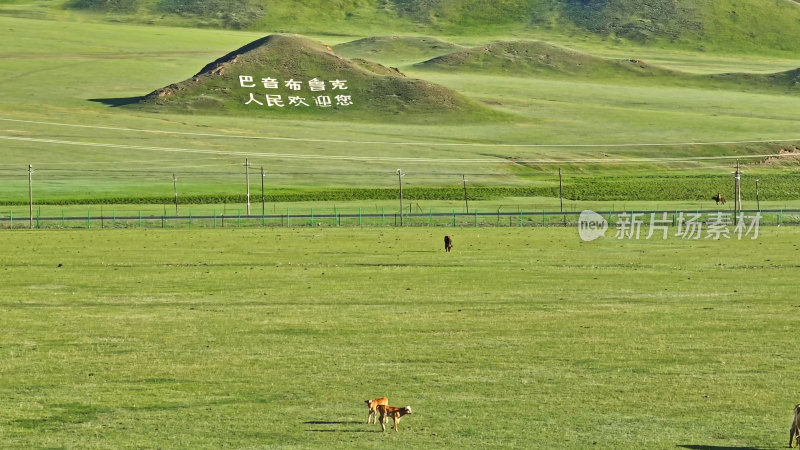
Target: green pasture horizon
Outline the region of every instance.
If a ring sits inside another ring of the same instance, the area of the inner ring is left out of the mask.
[[[555,173],[559,168],[598,177],[652,174],[729,174],[737,156],[748,165],[797,142],[796,125],[800,104],[795,96],[654,84],[630,86],[564,78],[539,79],[491,74],[415,72],[407,62],[398,66],[409,75],[442,84],[516,118],[512,121],[462,124],[412,123],[376,118],[376,122],[324,120],[294,120],[208,115],[158,114],[107,106],[114,101],[139,96],[191,76],[212,60],[259,37],[261,33],[50,21],[0,17],[0,36],[4,37],[0,115],[0,177],[7,182],[0,189],[0,202],[26,199],[26,169],[31,163],[42,177],[47,171],[68,174],[57,181],[39,185],[40,198],[104,198],[117,196],[121,190],[145,197],[171,191],[172,173],[178,173],[183,186],[199,194],[240,192],[239,182],[226,181],[231,172],[242,171],[246,158],[253,169],[288,175],[266,179],[272,189],[323,189],[327,187],[393,187],[395,170],[429,174],[413,181],[422,186],[457,186],[463,173],[471,174],[470,183],[509,186],[526,185],[532,176]],[[652,49],[645,50],[662,65],[708,73],[729,71],[736,63],[731,55],[685,53]],[[743,69],[773,71],[791,69],[798,62],[764,57],[742,61]],[[796,173],[795,159],[787,158],[788,164],[756,165],[750,173]],[[627,51],[618,47],[603,49],[594,43],[589,50],[616,57]],[[384,55],[379,62],[389,66],[408,57],[398,53],[395,60]],[[331,45],[359,38],[340,36],[330,39]]]

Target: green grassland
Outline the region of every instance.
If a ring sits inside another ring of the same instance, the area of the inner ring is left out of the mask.
[[[289,224],[289,214],[397,213],[399,181],[412,213],[462,211],[465,178],[472,211],[559,211],[559,172],[563,176],[564,210],[732,209],[734,165],[741,163],[744,207],[755,208],[755,180],[759,180],[762,209],[800,208],[798,4],[788,0],[650,1],[613,0],[598,2],[541,0],[475,1],[344,0],[340,1],[0,0],[0,315],[0,447],[19,448],[532,448],[784,448],[796,392],[793,354],[800,231],[769,215],[757,239],[580,240],[575,227],[474,227],[469,221],[397,228],[301,219]],[[291,114],[243,109],[232,52],[270,36],[246,69],[255,76],[349,78],[358,107]],[[364,399],[383,395],[414,410],[393,434],[365,423]],[[172,215],[177,191],[179,215],[225,214],[219,229],[185,219],[118,230],[111,216]],[[266,214],[287,214],[267,227],[238,227],[248,180],[254,214],[261,215],[261,186],[267,196]],[[35,215],[87,217],[61,231],[26,230],[30,187]],[[178,94],[169,99],[142,98],[171,86]],[[442,252],[442,234],[455,236],[455,253]],[[458,107],[445,112],[435,106],[443,97]],[[710,200],[718,191],[730,199],[725,207]]]
[[[430,118],[424,121],[377,113],[352,120],[335,116],[299,117],[190,113],[116,106],[191,77],[212,62],[264,35],[248,32],[62,22],[0,17],[4,46],[0,71],[3,95],[0,110],[3,159],[0,163],[0,201],[6,204],[27,203],[28,164],[34,165],[34,194],[37,201],[54,203],[162,201],[172,195],[174,173],[181,196],[194,201],[240,201],[244,191],[244,163],[247,158],[257,187],[263,166],[268,193],[301,193],[295,200],[324,199],[319,193],[331,189],[364,189],[353,198],[368,200],[397,186],[396,168],[402,168],[408,192],[441,190],[423,197],[446,199],[457,195],[462,173],[471,185],[513,197],[517,188],[533,189],[524,195],[552,195],[556,170],[563,169],[569,181],[578,176],[599,176],[593,186],[609,181],[629,188],[612,199],[597,190],[594,197],[581,194],[582,199],[634,200],[640,192],[653,192],[648,176],[667,178],[689,176],[680,191],[668,190],[666,201],[706,198],[714,194],[703,191],[729,174],[737,156],[745,166],[745,184],[752,187],[754,178],[776,176],[774,200],[792,200],[796,157],[774,158],[768,157],[798,144],[796,121],[800,108],[795,92],[711,82],[695,83],[679,81],[673,76],[640,77],[638,81],[618,76],[576,77],[564,73],[534,77],[521,73],[428,70],[415,65],[439,52],[472,48],[478,36],[449,40],[421,37],[366,39],[339,36],[323,42],[345,59],[361,58],[400,70],[406,77],[437,85],[469,100],[480,111],[454,122]],[[736,64],[730,55],[686,53],[674,49],[661,52],[651,48],[645,53],[667,71],[672,61],[682,74],[728,74]],[[797,61],[765,56],[748,58],[742,65],[751,73],[782,73],[797,67]],[[622,49],[585,45],[581,54],[619,60]],[[722,191],[731,198],[732,184],[722,183]],[[351,70],[367,73],[362,65]]]
[[[610,448],[784,448],[796,395],[794,342],[796,325],[797,229],[768,227],[754,240],[602,240],[581,243],[575,229],[455,229],[453,254],[441,250],[442,232],[434,229],[106,230],[56,232],[18,231],[0,233],[2,335],[0,397],[3,446],[13,448],[246,448],[383,448],[388,445],[421,448],[573,448],[586,445]],[[364,399],[383,395],[415,412],[401,421],[398,433],[381,434],[378,425],[366,425]]]

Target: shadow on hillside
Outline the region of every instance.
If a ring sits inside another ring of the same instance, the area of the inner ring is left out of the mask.
[[[136,103],[143,99],[143,96],[138,96],[134,97],[114,98],[105,98],[89,99],[89,101],[100,103],[112,107],[124,106],[130,104]]]

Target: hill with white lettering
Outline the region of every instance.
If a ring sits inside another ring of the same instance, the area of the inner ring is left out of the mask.
[[[142,98],[135,106],[144,108],[187,113],[226,114],[245,114],[251,116],[262,116],[359,119],[380,120],[401,116],[406,120],[422,120],[434,116],[439,120],[457,120],[498,117],[500,114],[466,98],[452,90],[423,80],[407,78],[397,70],[364,60],[348,60],[336,54],[332,48],[312,39],[296,35],[271,35],[248,44],[208,64],[191,78],[159,89]]]

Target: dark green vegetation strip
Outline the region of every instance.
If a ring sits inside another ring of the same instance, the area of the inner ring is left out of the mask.
[[[666,176],[598,177],[582,176],[565,179],[563,186],[564,199],[589,201],[634,200],[655,201],[684,200],[706,200],[718,193],[733,199],[733,176]],[[302,190],[269,188],[264,198],[268,202],[388,200],[399,198],[399,193],[397,188],[311,188]],[[467,193],[469,200],[489,200],[513,197],[559,197],[559,188],[557,180],[544,185],[507,187],[501,186],[469,186]],[[777,200],[792,200],[800,197],[800,174],[782,173],[759,176],[759,194],[762,199]],[[165,204],[174,201],[173,196],[158,196],[138,197],[117,196],[62,199],[38,199],[40,203],[55,205],[98,204]],[[403,197],[409,200],[464,200],[464,189],[460,187],[403,187]],[[244,203],[247,199],[246,194],[230,194],[181,195],[181,203],[209,204]],[[756,190],[755,177],[748,177],[741,183],[742,195],[747,198],[755,198]],[[0,202],[3,206],[28,204],[23,200]],[[254,194],[250,197],[260,199],[260,194]]]

